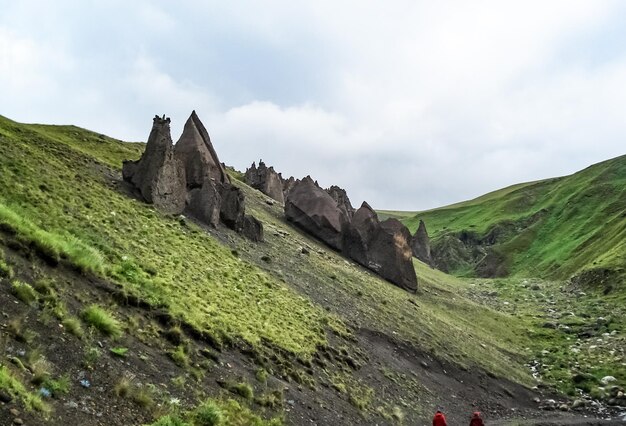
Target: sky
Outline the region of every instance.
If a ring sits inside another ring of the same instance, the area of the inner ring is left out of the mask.
[[[376,209],[423,210],[465,200],[508,185],[573,173],[590,165],[626,153],[626,1],[597,0],[355,1],[190,1],[0,0],[0,114],[17,121],[56,124],[73,124],[128,141],[146,141],[155,113],[172,118],[172,138],[176,142],[191,111],[196,110],[208,131],[221,161],[242,171],[260,158],[286,176],[311,176],[326,188],[334,184],[345,188],[355,207],[366,199]]]

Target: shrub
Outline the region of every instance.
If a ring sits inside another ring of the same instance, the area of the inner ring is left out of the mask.
[[[113,338],[117,338],[121,336],[122,332],[120,324],[112,315],[102,308],[96,305],[91,305],[82,312],[82,317],[85,322],[102,332],[104,334]]]
[[[179,417],[175,415],[170,414],[160,418],[149,426],[191,426],[191,424],[184,421]]]
[[[196,409],[193,416],[194,423],[198,426],[215,426],[220,425],[223,421],[223,415],[220,408],[215,403],[211,401],[207,401]]]

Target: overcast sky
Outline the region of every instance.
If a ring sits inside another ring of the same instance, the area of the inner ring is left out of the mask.
[[[376,208],[420,210],[468,199],[510,184],[572,173],[591,164],[626,153],[626,2],[597,0],[485,1],[219,1],[57,1],[0,0],[0,114],[18,121],[78,125],[124,140],[146,141],[155,113],[172,117],[172,138],[176,141],[190,112],[195,108],[208,130],[221,160],[242,170],[259,157],[287,176],[311,175],[325,187],[336,184],[345,188],[356,207],[365,199]]]

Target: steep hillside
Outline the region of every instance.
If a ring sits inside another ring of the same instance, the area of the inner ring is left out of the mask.
[[[410,215],[406,213],[400,215],[410,229],[415,230],[420,218],[425,221],[433,243],[433,250],[438,267],[460,275],[495,276],[524,276],[567,279],[576,274],[580,281],[609,286],[624,279],[626,264],[626,155],[591,166],[570,176],[516,185],[493,192],[472,200]]]
[[[406,293],[339,255],[286,223],[280,206],[243,183],[235,181],[246,195],[247,208],[265,224],[265,242],[255,243],[226,228],[204,227],[187,218],[163,214],[133,197],[121,177],[122,159],[138,159],[145,145],[125,143],[72,126],[25,125],[0,117],[0,352],[0,425],[21,420],[29,424],[156,424],[160,425],[335,424],[426,424],[435,406],[444,405],[451,421],[461,423],[472,410],[480,409],[491,419],[554,417],[555,425],[571,418],[539,411],[535,398],[549,398],[527,387],[535,383],[526,364],[541,350],[528,328],[535,325],[471,300],[474,286],[415,262],[420,288],[417,294]]]

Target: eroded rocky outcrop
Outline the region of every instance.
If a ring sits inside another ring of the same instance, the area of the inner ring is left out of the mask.
[[[293,187],[296,184],[297,180],[292,176],[287,179],[282,178],[282,176],[281,176],[283,192],[284,198],[286,198],[289,192]]]
[[[287,219],[314,236],[363,266],[375,272],[385,279],[403,288],[414,292],[417,288],[417,280],[412,262],[412,253],[410,245],[411,236],[407,228],[397,220],[389,219],[380,223],[375,212],[366,202],[353,214],[348,213],[352,207],[345,192],[336,186],[333,192],[336,197],[321,188],[309,176],[301,181],[297,181],[288,194],[285,203],[285,214]]]
[[[260,159],[258,168],[254,162],[253,162],[250,168],[247,169],[244,176],[244,181],[253,188],[257,189],[282,204],[284,204],[283,183],[281,176],[271,167],[267,167],[264,162]]]
[[[389,218],[379,224],[373,237],[368,245],[368,267],[389,281],[409,291],[417,291],[417,279],[412,261],[412,251],[410,245],[411,235],[405,225],[393,218]]]
[[[430,239],[424,222],[420,219],[419,225],[416,231],[411,240],[411,247],[413,256],[425,263],[429,265],[433,264],[431,253],[430,243]]]
[[[329,193],[329,194],[336,202],[340,209],[342,209],[348,217],[352,217],[355,211],[345,190],[335,185],[325,190]]]
[[[302,180],[297,182],[289,192],[285,201],[285,214],[287,219],[321,240],[336,250],[342,250],[342,232],[344,227],[349,221],[347,215],[339,209],[334,199],[308,176]]]
[[[154,116],[153,125],[144,154],[138,161],[124,161],[123,166],[123,178],[132,184],[146,201],[153,204],[158,208],[168,213],[175,214],[180,213],[185,209],[186,195],[185,186],[186,188],[185,174],[180,161],[175,155],[170,134],[170,118]]]
[[[417,287],[417,280],[412,262],[412,252],[410,246],[411,235],[406,227],[394,218],[379,223],[377,215],[365,201],[360,208],[354,214],[351,221],[344,234],[343,250],[345,255],[360,264],[372,270],[394,284],[410,291],[415,291]]]
[[[182,134],[174,148],[175,155],[183,164],[186,176],[186,184],[188,188],[195,188],[203,185],[207,177],[216,183],[227,183],[229,180],[224,168],[221,163],[210,140],[210,139],[207,131],[194,110],[186,122]]]
[[[215,227],[220,221],[230,228],[240,232],[244,231],[245,205],[244,196],[240,189],[231,184],[227,174],[213,147],[206,129],[194,111],[186,122],[183,132],[177,144],[173,145],[170,132],[170,118],[155,117],[145,151],[139,161],[125,161],[123,165],[123,178],[132,185],[145,201],[170,214],[179,214],[184,213],[194,217],[200,221]],[[261,222],[249,216],[246,235],[253,235],[254,241],[261,241],[263,237],[263,228]]]
[[[361,206],[354,214],[351,221],[344,234],[343,250],[345,255],[363,266],[368,267],[369,259],[368,254],[369,248],[369,244],[372,240],[376,232],[379,225],[379,221],[377,215],[367,202],[363,202]]]

